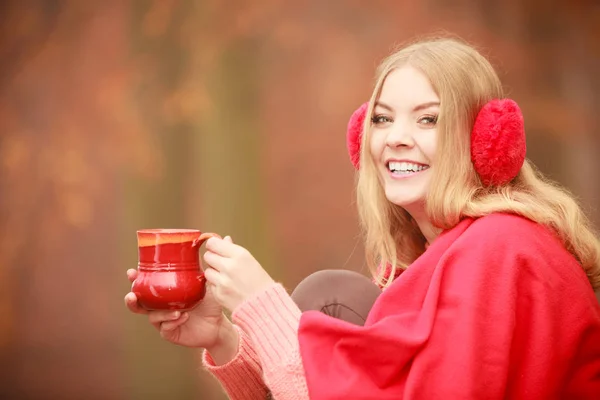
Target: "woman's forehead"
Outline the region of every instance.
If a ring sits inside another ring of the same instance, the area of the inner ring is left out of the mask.
[[[386,76],[380,93],[377,100],[380,103],[385,104],[393,108],[413,108],[426,103],[430,104],[439,103],[439,98],[428,78],[419,70],[410,66],[404,66],[393,70]]]

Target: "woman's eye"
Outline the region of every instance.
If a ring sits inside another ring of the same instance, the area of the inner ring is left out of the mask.
[[[374,115],[372,118],[372,123],[377,124],[389,123],[393,121],[392,120],[390,117],[383,115]]]
[[[435,126],[437,122],[438,117],[435,115],[430,115],[428,116],[424,116],[420,118],[419,118],[417,122],[422,125],[429,126]]]

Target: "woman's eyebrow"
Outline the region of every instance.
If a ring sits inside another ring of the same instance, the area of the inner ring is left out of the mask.
[[[380,101],[378,101],[375,103],[375,107],[380,107],[385,109],[391,112],[392,111],[393,111],[392,107],[388,105],[387,104]]]
[[[414,107],[413,112],[419,111],[421,110],[440,105],[440,102],[436,100],[437,101],[431,101],[425,102]],[[393,108],[384,102],[378,101],[375,103],[375,107],[380,107],[387,110],[391,112],[393,111]]]
[[[431,102],[426,102],[416,106],[413,110],[414,111],[418,111],[432,107],[441,105],[439,101],[429,101]]]

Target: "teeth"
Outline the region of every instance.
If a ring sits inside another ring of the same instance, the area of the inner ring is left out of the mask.
[[[391,161],[388,165],[389,170],[393,172],[401,172],[405,173],[410,172],[417,172],[425,169],[429,166],[416,164],[405,162],[399,162]]]

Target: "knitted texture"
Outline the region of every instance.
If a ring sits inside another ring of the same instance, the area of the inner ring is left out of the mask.
[[[207,350],[203,352],[203,366],[207,370],[219,380],[223,388],[231,400],[264,400],[267,398],[268,390],[263,381],[262,376],[262,370],[259,359],[247,334],[237,326],[235,327],[239,333],[239,346],[237,356],[229,362],[223,365],[217,366]]]
[[[274,284],[265,290],[252,297],[238,307],[233,314],[233,321],[245,331],[251,339],[262,366],[264,381],[271,391],[273,398],[280,400],[308,400],[309,398],[299,347],[298,336],[298,329],[301,312],[295,303],[281,284]]]

